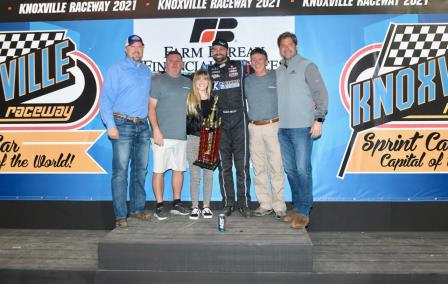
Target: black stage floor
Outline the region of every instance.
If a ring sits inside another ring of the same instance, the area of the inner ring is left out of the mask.
[[[78,230],[42,230],[0,229],[0,283],[172,283],[375,283],[448,283],[448,234],[443,232],[313,232],[308,234],[305,230],[290,230],[287,224],[275,220],[270,216],[246,219],[236,216],[228,218],[227,233],[217,232],[217,219],[192,221],[185,217],[174,217],[162,222],[154,220],[147,222],[131,220],[129,228],[110,231]]]

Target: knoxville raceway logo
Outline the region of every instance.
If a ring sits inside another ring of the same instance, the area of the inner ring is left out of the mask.
[[[102,131],[74,131],[90,122],[98,112],[98,103],[102,79],[99,69],[91,59],[77,50],[74,42],[65,36],[66,32],[62,31],[34,31],[0,32],[0,143],[9,147],[0,147],[0,173],[91,173],[104,171],[87,153],[88,148],[101,136]]]
[[[448,159],[445,153],[448,149],[448,71],[447,66],[448,24],[422,24],[390,24],[383,43],[375,44],[359,49],[345,64],[340,79],[340,91],[341,99],[350,116],[350,125],[353,131],[338,173],[338,178],[343,178],[346,172],[355,173],[448,173]]]

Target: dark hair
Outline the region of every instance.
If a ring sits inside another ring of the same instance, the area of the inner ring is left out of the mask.
[[[167,53],[166,54],[165,58],[167,58],[171,55],[178,55],[182,60],[182,56],[177,50],[173,50]]]
[[[260,54],[265,56],[266,60],[268,59],[268,56],[265,50],[259,47],[257,47],[253,49],[250,53],[250,57],[255,54]]]
[[[291,38],[291,40],[295,43],[293,44],[297,45],[297,39],[296,35],[290,32],[285,32],[281,34],[280,34],[277,40],[278,47],[280,47],[280,45],[281,41],[287,38]]]

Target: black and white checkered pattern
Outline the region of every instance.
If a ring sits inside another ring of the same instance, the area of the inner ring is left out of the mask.
[[[397,25],[390,42],[390,47],[384,63],[384,67],[388,67],[407,66],[420,63],[431,58],[443,55],[447,52],[448,44],[448,25],[434,24],[407,24],[405,25]]]
[[[56,42],[64,39],[65,33],[64,31],[52,31],[50,32],[22,32],[0,33],[0,63],[4,62],[15,57],[21,56],[42,48],[52,45]]]

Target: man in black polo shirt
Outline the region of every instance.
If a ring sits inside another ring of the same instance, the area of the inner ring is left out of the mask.
[[[235,164],[237,179],[237,206],[239,213],[244,217],[252,216],[249,208],[250,196],[250,188],[248,135],[248,131],[247,127],[248,123],[244,93],[243,81],[245,74],[249,73],[250,67],[239,61],[230,60],[228,56],[228,42],[217,38],[212,44],[212,56],[215,61],[214,65],[208,66],[208,70],[213,82],[213,95],[219,97],[218,104],[219,115],[222,119],[221,138],[219,148],[219,153],[221,161],[219,165],[219,180],[224,206],[224,212],[226,216],[230,216],[235,209],[235,197],[232,167]]]

